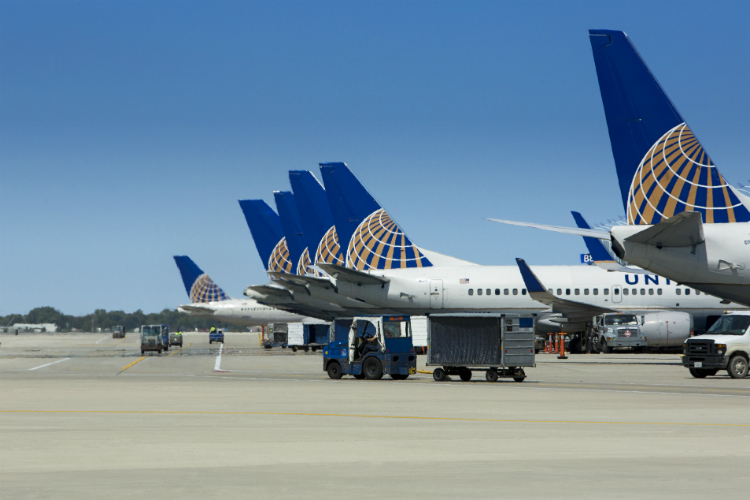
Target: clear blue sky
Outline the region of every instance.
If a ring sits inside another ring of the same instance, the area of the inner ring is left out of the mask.
[[[97,308],[156,311],[188,301],[172,255],[189,254],[230,296],[239,296],[246,285],[267,280],[236,200],[261,197],[272,203],[272,190],[288,189],[288,169],[317,169],[318,162],[345,161],[418,245],[483,264],[512,265],[516,256],[535,264],[576,264],[585,248],[578,238],[498,225],[482,219],[493,217],[573,225],[569,210],[578,210],[595,222],[623,213],[587,32],[590,27],[625,30],[724,175],[734,182],[750,179],[750,39],[747,34],[749,2],[365,2],[228,2],[0,1],[0,315],[50,304],[68,314],[84,314]]]

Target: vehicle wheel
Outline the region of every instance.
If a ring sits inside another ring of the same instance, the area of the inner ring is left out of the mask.
[[[144,352],[145,351],[141,350],[141,355],[144,356]]]
[[[212,344],[213,341],[211,340],[209,340],[209,344]]]
[[[332,379],[340,379],[342,376],[342,372],[341,367],[339,363],[334,361],[329,364],[327,370],[328,376]]]
[[[689,371],[691,375],[695,378],[706,378],[707,375],[706,370],[700,369],[690,368]]]
[[[526,379],[525,373],[522,368],[519,368],[515,371],[513,379],[516,382],[522,382]]]
[[[472,374],[471,370],[464,368],[460,370],[460,374],[459,375],[462,381],[470,381],[472,376]]]
[[[395,380],[405,380],[407,379],[409,375],[407,373],[406,375],[400,374],[391,374],[391,378]]]
[[[600,343],[601,347],[601,352],[604,353],[610,353],[611,351],[611,349],[608,345],[606,340],[602,339]]]
[[[731,378],[739,379],[744,378],[748,375],[748,360],[740,355],[734,355],[730,360],[728,364],[727,370]]]
[[[569,352],[572,354],[577,354],[581,353],[580,342],[580,340],[576,338],[569,342]]]
[[[439,367],[433,371],[433,376],[434,380],[439,382],[447,380],[446,379],[446,374],[444,369]]]
[[[536,349],[535,347],[535,354],[538,354],[540,351],[540,349]]]
[[[365,378],[369,380],[380,380],[383,375],[383,371],[381,362],[373,356],[367,358],[363,364],[363,373],[365,374]]]
[[[498,378],[498,374],[496,370],[492,369],[486,371],[486,380],[489,382],[497,382]]]
[[[309,352],[309,347],[307,346],[304,347],[304,352]]]

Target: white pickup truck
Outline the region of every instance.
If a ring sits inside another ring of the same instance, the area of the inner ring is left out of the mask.
[[[689,369],[692,377],[701,378],[714,375],[720,370],[727,370],[731,378],[743,378],[747,376],[750,363],[750,311],[743,311],[726,314],[718,319],[705,334],[687,339],[684,344],[683,365]]]

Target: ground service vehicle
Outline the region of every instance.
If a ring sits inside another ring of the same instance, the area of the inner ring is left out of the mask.
[[[263,345],[266,349],[270,349],[273,347],[279,347],[286,348],[288,345],[288,323],[272,323],[267,326],[265,333],[263,336]]]
[[[114,326],[112,331],[113,333],[112,337],[115,338],[124,338],[125,336],[125,332],[123,326],[119,325],[115,326]]]
[[[448,379],[448,375],[457,375],[464,381],[470,381],[473,371],[485,371],[486,381],[495,382],[501,377],[512,378],[517,382],[521,382],[527,377],[522,367],[535,367],[535,318],[531,316],[484,314],[433,314],[428,316],[428,337],[427,366],[437,366],[433,372],[434,381],[443,381]]]
[[[599,316],[595,319],[597,340],[601,352],[608,353],[614,348],[632,348],[646,353],[648,346],[648,342],[646,337],[642,335],[636,314],[622,313],[612,313]]]
[[[219,342],[224,343],[224,333],[222,329],[217,329],[213,332],[209,332],[209,344],[213,343],[214,342]]]
[[[140,346],[142,356],[147,351],[156,351],[159,353],[167,349],[166,343],[164,339],[164,330],[167,329],[167,336],[168,334],[168,330],[165,325],[145,325],[141,327]]]
[[[288,326],[287,338],[288,346],[292,348],[295,352],[299,349],[303,349],[306,353],[310,350],[315,351],[324,347],[329,341],[329,335],[331,326],[330,323],[303,323],[289,323]]]
[[[331,326],[331,341],[324,349],[323,368],[332,379],[339,379],[345,374],[352,375],[356,378],[365,378],[371,380],[378,380],[387,375],[396,380],[404,380],[411,374],[416,373],[416,354],[413,347],[410,320],[409,316],[361,316],[344,319],[336,319]],[[376,339],[369,344],[377,347],[376,352],[365,348],[369,343],[364,340],[374,335]]]
[[[692,376],[696,378],[703,378],[714,375],[720,370],[727,370],[731,378],[743,378],[747,376],[750,357],[750,311],[727,314],[718,319],[705,334],[687,339],[684,344],[683,365],[688,368]]]
[[[182,333],[183,332],[179,331],[178,332],[174,332],[170,334],[169,339],[169,345],[177,345],[181,347],[183,346],[183,338]]]

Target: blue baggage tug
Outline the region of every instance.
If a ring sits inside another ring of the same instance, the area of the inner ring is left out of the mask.
[[[416,355],[412,342],[410,318],[407,314],[400,316],[362,316],[335,320],[331,327],[331,341],[324,349],[323,367],[331,379],[338,379],[345,375],[351,375],[359,379],[379,380],[386,374],[397,380],[404,380],[411,374],[416,373]]]

